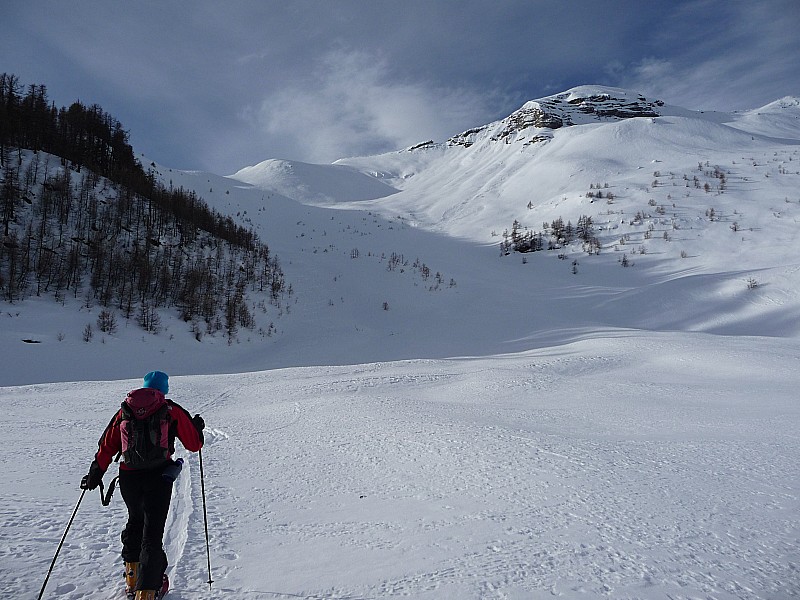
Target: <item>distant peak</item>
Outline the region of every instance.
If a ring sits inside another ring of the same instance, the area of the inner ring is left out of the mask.
[[[490,139],[494,141],[508,141],[512,137],[530,128],[544,130],[538,134],[526,136],[526,143],[548,140],[551,135],[550,131],[568,126],[585,124],[600,121],[612,121],[640,117],[660,117],[665,103],[660,100],[650,100],[639,93],[623,89],[592,85],[586,85],[573,88],[558,94],[527,102],[519,109],[501,121],[487,126],[471,129],[448,140],[448,145],[459,145],[467,147],[475,143],[482,132],[491,130]]]
[[[758,110],[781,109],[796,108],[800,107],[800,97],[790,96],[786,96],[768,104]]]

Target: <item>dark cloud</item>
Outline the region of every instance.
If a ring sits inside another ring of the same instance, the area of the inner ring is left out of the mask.
[[[52,0],[6,6],[0,26],[0,70],[17,74],[26,83],[44,83],[59,106],[77,99],[100,104],[130,129],[135,149],[166,165],[227,173],[271,157],[327,162],[341,156],[388,151],[430,138],[441,139],[508,114],[525,101],[585,83],[601,83],[632,88],[687,107],[725,110],[758,106],[785,95],[800,95],[799,4],[794,0],[767,0],[751,3],[708,0],[667,2],[618,0],[547,2],[536,0],[382,0],[219,1],[110,3],[103,0],[64,2]]]

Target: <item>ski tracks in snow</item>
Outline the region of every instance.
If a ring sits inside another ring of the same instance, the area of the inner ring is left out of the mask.
[[[191,460],[188,456],[184,456],[184,464],[181,472],[173,485],[173,495],[169,515],[165,526],[164,547],[170,565],[167,571],[173,589],[178,590],[187,589],[190,580],[186,572],[195,570],[195,560],[184,560],[184,555],[189,537],[189,523],[195,512],[192,494],[192,483],[194,467]]]
[[[174,485],[172,503],[165,529],[164,546],[170,565],[167,572],[171,582],[171,590],[169,596],[172,600],[193,600],[207,595],[209,574],[214,581],[226,573],[225,563],[237,558],[235,553],[218,551],[225,538],[226,523],[213,508],[216,495],[213,483],[206,482],[206,493],[209,499],[209,533],[213,540],[212,573],[208,571],[199,463],[198,454],[184,451],[177,453],[185,458],[183,468]],[[215,444],[228,438],[224,431],[208,426],[204,431],[205,437],[204,451],[213,454]]]

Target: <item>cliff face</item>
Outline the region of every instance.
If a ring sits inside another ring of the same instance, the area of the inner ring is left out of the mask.
[[[638,94],[624,90],[591,86],[581,86],[557,95],[529,102],[503,120],[482,127],[471,129],[453,137],[448,141],[448,145],[469,147],[485,134],[493,141],[504,141],[509,144],[514,138],[529,143],[549,139],[551,131],[562,127],[588,123],[594,121],[619,120],[640,117],[656,117],[661,116],[664,103],[659,100],[652,101]],[[537,133],[530,132],[522,137],[516,135],[531,128],[545,130]]]

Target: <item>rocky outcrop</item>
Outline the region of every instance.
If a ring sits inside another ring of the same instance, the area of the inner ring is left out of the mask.
[[[432,140],[428,140],[428,141],[416,144],[406,149],[406,151],[411,152],[418,150],[427,149],[432,148],[436,146],[435,142]]]
[[[530,135],[519,136],[518,134],[528,129],[555,130],[563,127],[590,123],[594,121],[605,121],[644,117],[657,117],[662,115],[660,109],[665,105],[661,100],[651,101],[641,95],[622,90],[584,86],[553,96],[529,102],[506,118],[493,124],[468,130],[449,139],[448,146],[457,146],[470,147],[480,139],[485,132],[491,141],[520,141],[526,144],[549,140],[552,134],[544,132],[534,132]]]
[[[661,114],[655,109],[665,104],[659,100],[651,102],[644,97],[640,96],[634,101],[620,100],[605,93],[584,98],[578,97],[570,99],[567,103],[576,107],[581,113],[595,115],[599,118],[612,118],[623,119],[641,117],[657,117]]]
[[[474,144],[477,136],[488,129],[488,126],[481,127],[470,129],[449,139],[447,143],[448,146],[461,146],[468,148]]]
[[[562,118],[554,112],[547,112],[538,106],[529,106],[527,105],[514,113],[504,120],[505,126],[493,139],[501,140],[517,132],[522,131],[531,127],[551,129],[557,129],[563,126],[564,122]]]

